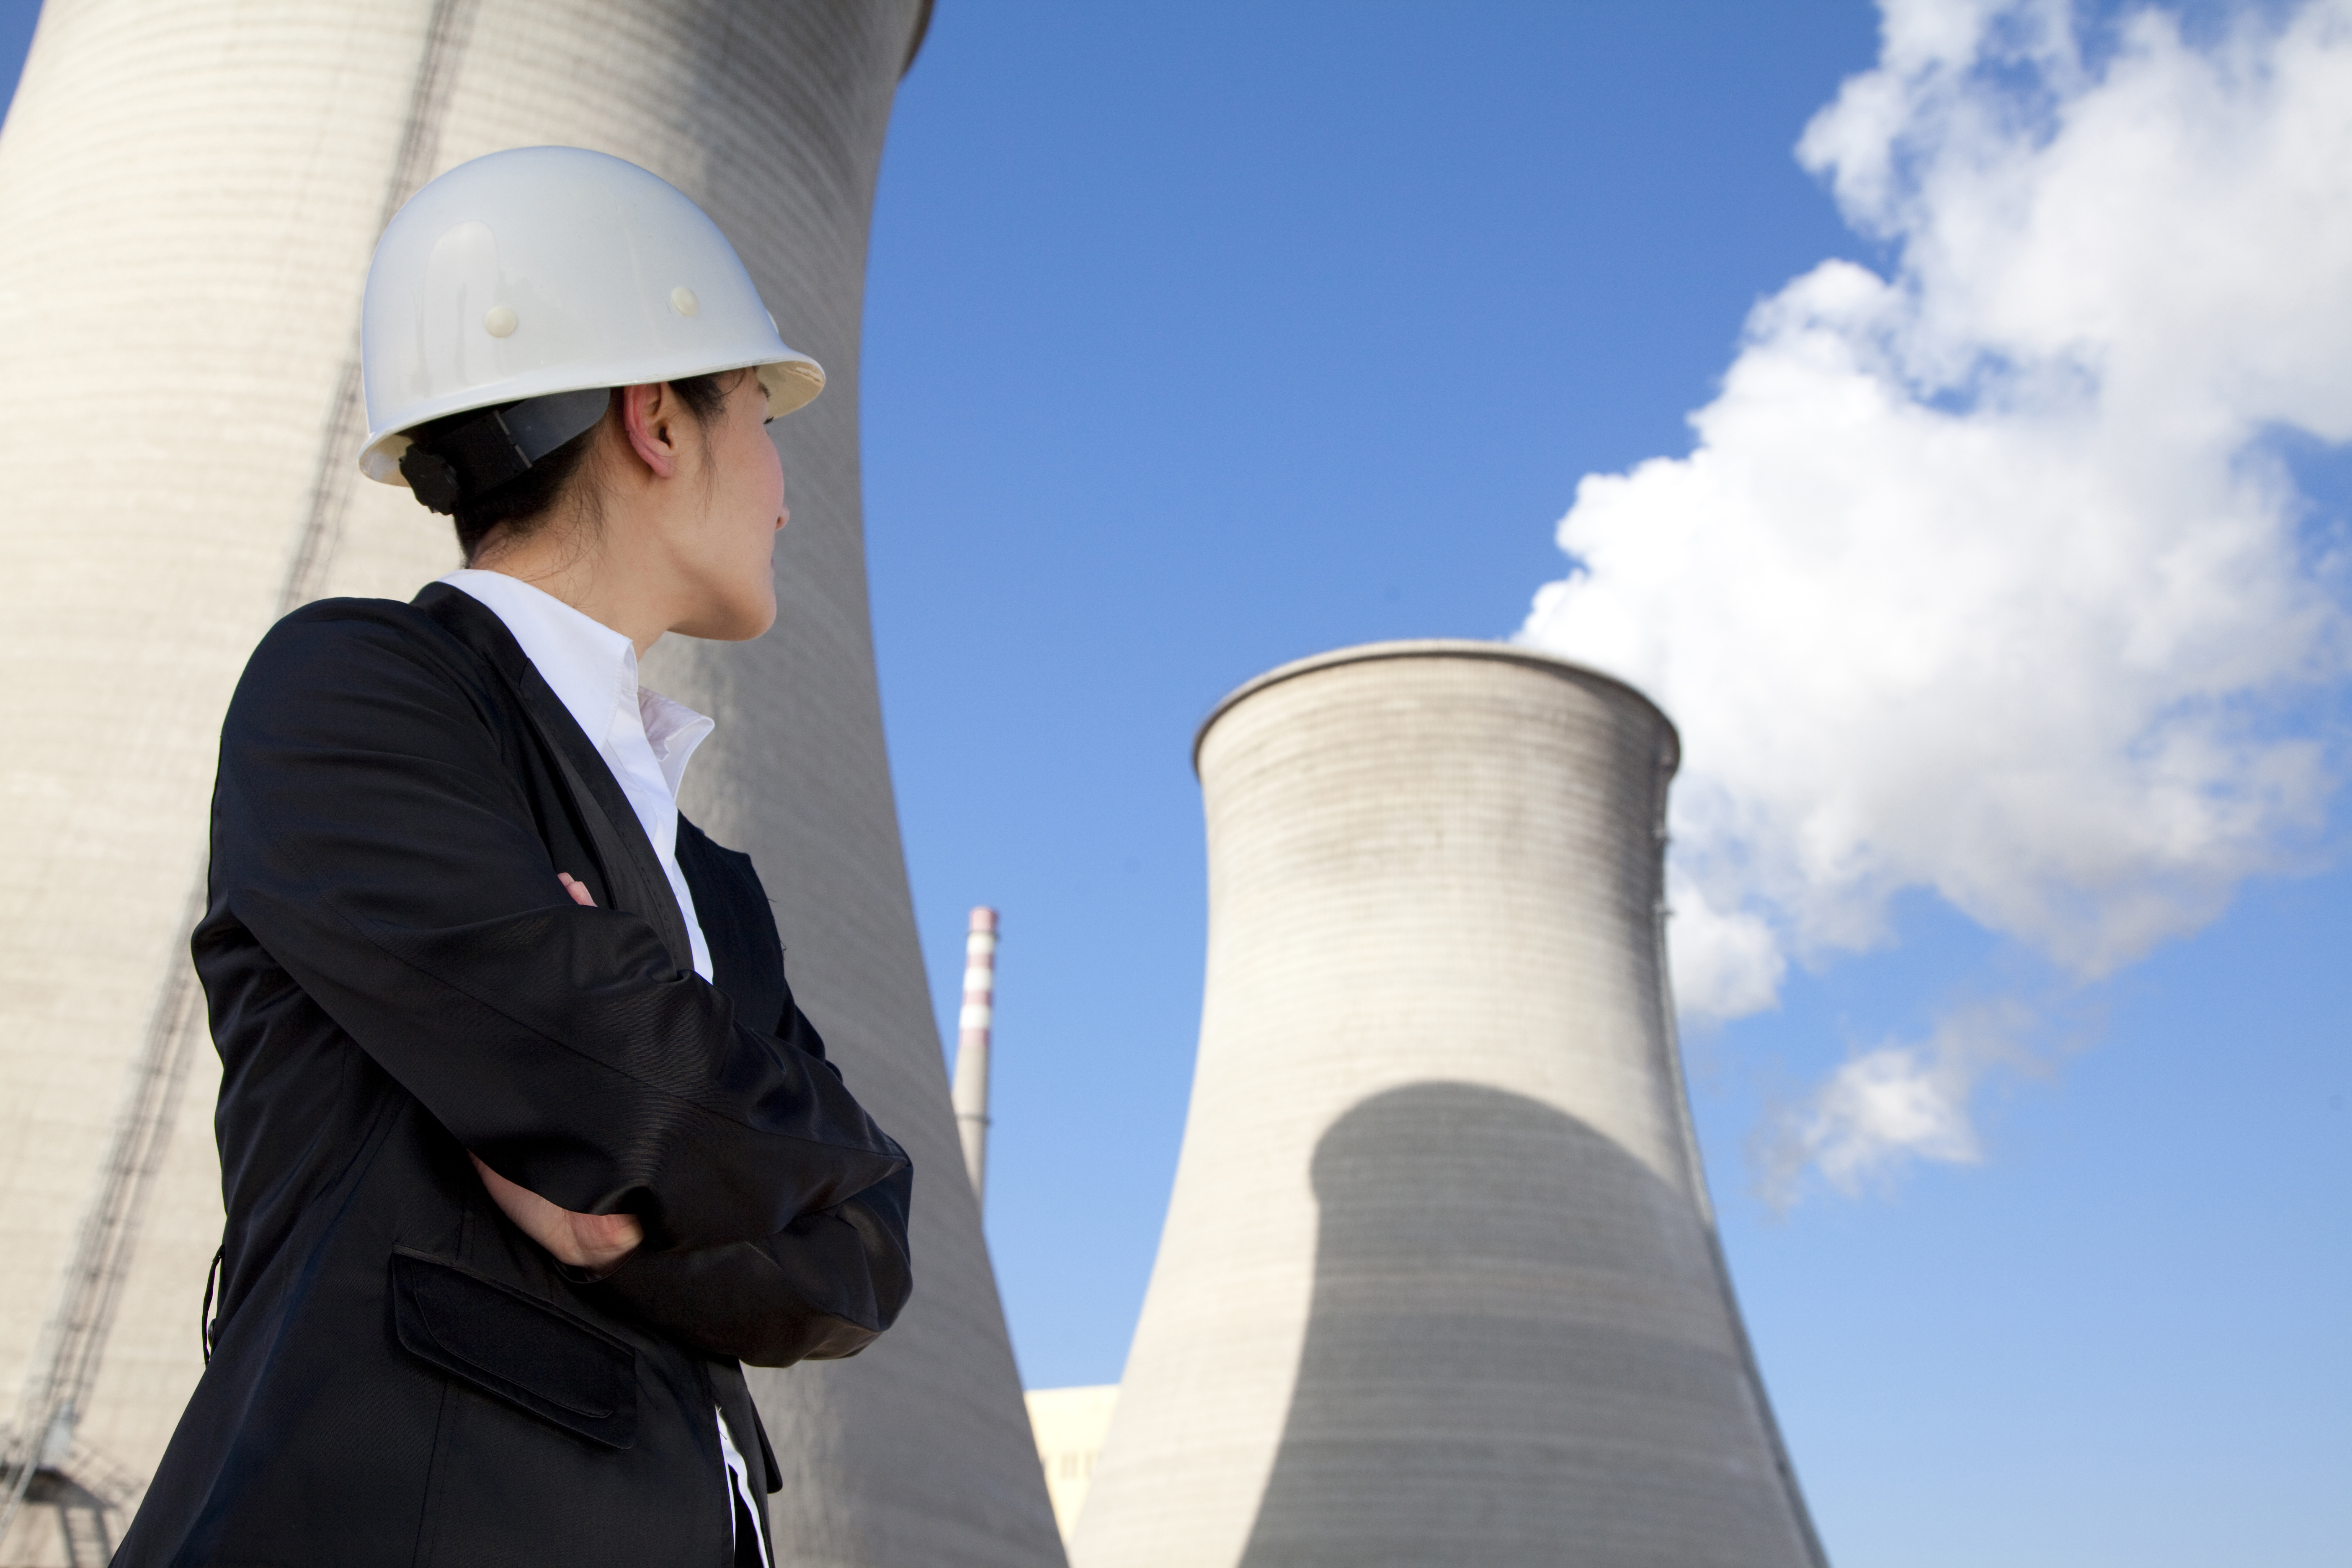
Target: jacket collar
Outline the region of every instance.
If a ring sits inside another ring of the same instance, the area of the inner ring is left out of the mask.
[[[438,582],[426,585],[411,603],[482,659],[505,681],[552,762],[600,860],[610,904],[647,921],[678,968],[691,950],[682,914],[651,843],[612,773],[590,740],[496,614],[464,592]]]

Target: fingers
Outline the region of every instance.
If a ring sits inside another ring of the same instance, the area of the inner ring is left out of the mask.
[[[635,1216],[625,1214],[604,1215],[574,1215],[571,1216],[575,1242],[586,1252],[604,1255],[601,1262],[614,1259],[637,1247],[643,1240],[643,1227]]]
[[[587,887],[567,872],[559,872],[559,881],[577,903],[584,907],[596,908],[594,900]]]
[[[485,1187],[501,1209],[520,1227],[545,1245],[546,1234],[561,1225],[565,1211],[541,1195],[503,1176],[469,1152],[469,1155]]]
[[[610,1272],[643,1242],[643,1228],[635,1216],[624,1214],[599,1216],[560,1210],[568,1227],[567,1247],[549,1248],[564,1262],[603,1275]]]
[[[597,1215],[570,1211],[499,1174],[469,1151],[469,1155],[489,1195],[511,1222],[562,1263],[601,1273],[608,1272],[643,1242],[643,1227],[637,1217],[625,1214]]]
[[[633,1246],[642,1238],[642,1228],[635,1216],[624,1213],[608,1215],[571,1214],[570,1218],[573,1230],[583,1243],[600,1246],[618,1245]]]

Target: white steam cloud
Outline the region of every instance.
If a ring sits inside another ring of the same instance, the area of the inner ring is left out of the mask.
[[[2278,452],[2282,437],[2352,440],[2352,0],[2248,10],[2217,37],[2190,40],[2165,11],[2137,12],[2087,57],[2067,0],[1884,0],[1882,57],[1807,128],[1798,157],[1829,184],[1850,223],[1895,258],[1889,275],[1828,260],[1759,306],[1717,398],[1693,416],[1694,450],[1582,480],[1558,535],[1574,570],[1538,594],[1523,638],[1633,679],[1676,717],[1687,751],[1675,810],[1674,959],[1685,1015],[1720,1020],[1772,1005],[1787,965],[1886,941],[1892,896],[1919,887],[2087,978],[2213,920],[2244,877],[2284,866],[2321,824],[2333,781],[2327,752],[2294,715],[2347,669],[2339,571]],[[1859,1057],[1820,1089],[1786,1146],[1846,1186],[1895,1159],[1975,1157],[1968,1100],[1987,1058],[1937,1037]]]
[[[1927,1041],[1916,1045],[1889,1043],[1851,1058],[1801,1104],[1782,1109],[1761,1129],[1754,1153],[1764,1197],[1782,1207],[1799,1196],[1807,1169],[1816,1170],[1832,1186],[1851,1196],[1915,1158],[1973,1164],[1982,1155],[1969,1108],[1979,1079],[1996,1065],[2032,1069],[2035,1060],[2021,1043],[2032,1025],[2021,1007],[2009,1004],[1966,1008],[1943,1020]]]

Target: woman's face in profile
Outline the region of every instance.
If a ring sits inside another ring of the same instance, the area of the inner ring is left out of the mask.
[[[700,601],[693,616],[674,628],[687,635],[719,640],[744,640],[761,636],[772,625],[777,613],[772,563],[774,538],[788,520],[781,458],[767,431],[767,395],[755,371],[736,374],[723,405],[703,430],[706,441],[683,444],[689,461],[707,463],[704,473],[680,475],[708,500],[698,525],[687,528],[677,543]]]

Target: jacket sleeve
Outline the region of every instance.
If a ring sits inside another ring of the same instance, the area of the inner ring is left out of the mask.
[[[770,1238],[690,1250],[635,1254],[599,1285],[636,1318],[698,1349],[755,1365],[781,1367],[809,1359],[842,1359],[856,1354],[892,1324],[912,1290],[906,1226],[912,1172],[904,1168],[879,1184],[828,1210],[804,1216]]]
[[[638,1215],[653,1251],[777,1239],[904,1172],[906,1158],[818,1058],[738,1020],[726,996],[673,962],[646,921],[623,910],[578,907],[562,889],[513,759],[502,753],[490,693],[469,674],[460,650],[405,607],[330,602],[283,620],[257,650],[226,715],[214,812],[211,923],[240,923],[322,1009],[459,1141],[504,1174],[570,1210]]]

